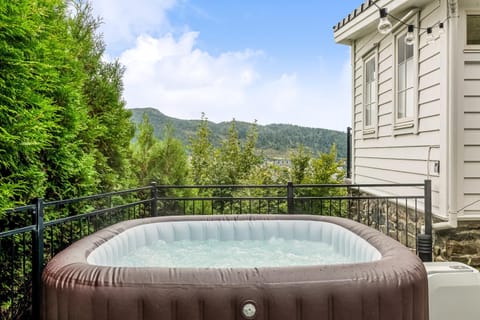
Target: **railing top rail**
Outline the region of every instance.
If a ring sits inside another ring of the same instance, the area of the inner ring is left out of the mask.
[[[153,187],[149,186],[146,186],[144,187],[143,187],[132,189],[112,192],[82,197],[70,199],[58,200],[46,202],[45,201],[44,206],[53,206],[69,204],[83,201],[94,200],[100,199],[113,196],[125,195],[126,194],[149,190]]]
[[[284,184],[280,184],[276,185],[158,185],[157,188],[165,188],[186,189],[193,189],[224,188],[240,189],[243,188],[284,188],[288,185]]]
[[[61,218],[56,219],[51,221],[44,222],[45,227],[52,226],[64,223],[71,221],[79,220],[80,219],[97,215],[100,215],[105,213],[112,212],[137,206],[141,204],[149,203],[152,199],[148,199],[117,206],[110,208],[95,210],[85,213],[67,217]]]
[[[0,239],[6,237],[7,237],[18,234],[34,231],[35,229],[35,225],[32,225],[24,227],[18,228],[2,232],[0,232]]]
[[[14,213],[23,212],[36,209],[35,208],[35,205],[32,204],[30,205],[21,206],[5,210],[6,215],[7,214]]]
[[[404,200],[411,199],[423,199],[425,195],[421,195],[413,196],[415,195],[403,196],[393,196],[395,195],[389,196],[332,196],[326,195],[328,196],[305,196],[295,197],[295,200],[372,200],[376,199],[393,200],[400,199]]]
[[[198,197],[172,197],[160,197],[157,199],[164,201],[221,201],[235,201],[258,200],[285,200],[288,198],[285,196],[254,196],[250,197],[246,196],[231,196],[219,197],[221,196],[215,197],[210,196]]]
[[[323,187],[328,188],[342,188],[349,187],[347,188],[368,187],[424,187],[424,183],[409,183],[401,184],[393,183],[389,184],[373,183],[367,184],[292,184],[294,187],[299,188]],[[288,184],[277,184],[275,185],[158,185],[157,188],[169,188],[182,189],[221,188],[231,188],[235,189],[248,188],[285,188]]]
[[[234,201],[257,200],[286,200],[289,198],[286,196],[250,196],[252,197],[244,196],[223,196],[225,197],[218,196],[214,197],[210,196],[186,197],[166,196],[168,197],[159,197],[158,200],[169,201]],[[382,199],[423,199],[425,195],[403,195],[395,196],[397,195],[381,196],[336,196],[332,195],[318,196],[295,196],[294,198],[297,200],[355,200]]]
[[[410,183],[394,184],[396,183],[388,184],[383,184],[380,183],[376,184],[352,184],[347,186],[354,187],[423,187],[426,185],[423,183]]]

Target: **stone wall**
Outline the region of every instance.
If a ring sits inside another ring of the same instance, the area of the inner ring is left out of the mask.
[[[480,222],[461,221],[463,222],[458,222],[458,228],[453,229],[434,231],[434,245],[433,252],[435,257],[435,261],[456,261],[464,263],[476,268],[480,268]]]
[[[391,201],[379,199],[361,199],[357,200],[352,200],[349,205],[349,218],[370,226],[384,233],[397,240],[408,247],[414,252],[416,251],[416,235],[421,232],[421,229],[424,224],[423,208],[414,209],[406,208],[405,200]],[[454,261],[461,262],[476,268],[480,269],[480,222],[466,221],[458,222],[458,227],[454,229],[440,230],[434,231],[433,238],[433,251],[434,261]],[[350,196],[367,197],[372,195],[362,192],[352,191]],[[434,223],[439,221],[434,219]]]
[[[366,193],[353,191],[350,195],[360,197],[360,199],[351,201],[349,205],[349,213],[348,218],[355,220],[376,229],[398,241],[408,247],[414,252],[416,251],[416,235],[421,232],[424,221],[423,211],[422,213],[418,207],[417,209],[407,208],[407,200],[401,198],[393,200],[373,198],[369,199],[363,199],[372,195]],[[410,199],[409,206],[413,204]]]

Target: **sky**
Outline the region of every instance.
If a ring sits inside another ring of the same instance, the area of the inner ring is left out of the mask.
[[[118,59],[126,68],[124,76],[124,98],[128,108],[153,107],[169,116],[184,119],[200,119],[203,112],[210,121],[219,122],[232,120],[252,122],[256,120],[259,124],[282,123],[345,131],[351,124],[351,94],[350,47],[334,43],[332,26],[361,4],[361,0],[326,1],[316,0],[245,0],[239,1],[209,0],[91,0],[94,13],[103,20],[100,30],[106,43],[105,60]]]

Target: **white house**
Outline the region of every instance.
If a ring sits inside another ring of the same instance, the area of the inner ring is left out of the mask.
[[[436,230],[456,228],[458,224],[470,221],[480,221],[480,0],[370,0],[361,5],[334,27],[335,42],[351,46],[352,76],[352,89],[353,179],[355,183],[421,183],[427,178],[432,180],[434,215],[444,221],[433,225]],[[379,22],[382,14],[387,20]]]

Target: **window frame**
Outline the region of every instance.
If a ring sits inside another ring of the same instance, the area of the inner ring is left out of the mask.
[[[393,113],[394,135],[399,134],[415,132],[417,131],[418,115],[418,53],[419,43],[418,28],[414,28],[414,35],[415,41],[413,45],[413,54],[411,59],[413,63],[412,74],[413,83],[411,89],[413,92],[412,102],[413,106],[412,115],[400,118],[399,119],[398,114],[400,106],[399,95],[400,91],[399,88],[399,78],[400,74],[399,61],[399,40],[407,34],[407,29],[406,25],[404,25],[394,33],[393,42],[394,61],[393,90]],[[407,25],[412,24],[418,27],[418,15],[414,20],[406,23]],[[405,73],[405,80],[409,76]],[[405,92],[407,92],[408,88],[404,88]],[[407,105],[405,103],[405,109],[407,109]]]
[[[480,44],[468,44],[468,16],[480,16],[480,10],[466,10],[465,13],[465,20],[464,25],[465,29],[464,48],[468,50],[472,50],[476,51],[480,50]]]
[[[363,76],[362,85],[362,114],[363,134],[368,135],[375,134],[378,120],[378,50],[376,47],[374,50],[370,51],[362,57]],[[373,60],[374,62],[374,79],[373,81],[375,89],[374,97],[374,101],[367,101],[367,71],[366,64]],[[366,125],[366,114],[367,104],[371,106],[370,114],[371,116],[371,123],[368,125]]]

